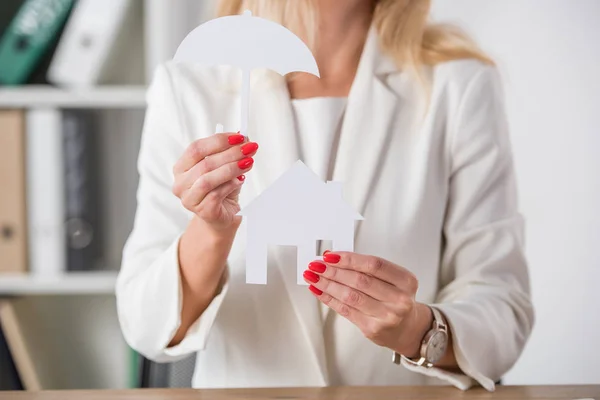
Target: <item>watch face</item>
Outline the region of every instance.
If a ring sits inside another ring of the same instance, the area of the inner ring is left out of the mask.
[[[427,346],[426,357],[427,361],[433,364],[439,361],[444,355],[446,351],[448,342],[447,335],[444,331],[438,331],[433,334],[430,339]]]

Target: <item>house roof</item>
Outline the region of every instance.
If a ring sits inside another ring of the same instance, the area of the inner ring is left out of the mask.
[[[248,216],[254,214],[283,212],[288,213],[294,208],[298,214],[303,212],[307,214],[326,211],[331,214],[340,214],[345,218],[350,218],[354,220],[363,220],[362,216],[357,212],[343,199],[341,191],[341,184],[334,182],[325,183],[300,160],[299,160],[270,186],[244,208],[238,215]]]

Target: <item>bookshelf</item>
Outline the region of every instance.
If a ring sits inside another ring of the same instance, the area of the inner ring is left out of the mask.
[[[60,275],[54,276],[16,275],[4,275],[0,276],[0,297],[7,296],[70,295],[114,295],[117,273],[116,271],[102,271],[100,272],[71,272]]]
[[[97,175],[97,205],[101,219],[99,256],[90,267],[91,271],[38,274],[0,274],[0,298],[8,298],[15,306],[26,344],[35,357],[36,368],[42,376],[42,388],[47,389],[91,389],[125,388],[131,385],[132,356],[122,334],[118,319],[115,292],[117,274],[116,267],[120,265],[123,246],[131,230],[135,213],[138,176],[136,166],[145,111],[146,88],[142,86],[111,85],[75,90],[43,86],[0,87],[0,110],[19,109],[28,112],[34,108],[47,109],[57,113],[70,112],[81,113],[90,117],[94,127],[94,164]],[[109,268],[100,272],[99,267]]]
[[[96,3],[107,3],[101,14],[80,16],[69,34],[66,29],[59,40],[70,44],[73,51],[81,52],[83,39],[88,40],[91,31],[97,30],[94,43],[105,41],[110,49],[108,56],[99,57],[89,48],[85,48],[86,55],[69,62],[63,76],[71,74],[78,76],[94,63],[101,65],[100,76],[92,81],[101,86],[71,88],[32,84],[10,87],[0,85],[0,110],[44,111],[87,115],[92,122],[94,129],[94,164],[98,173],[98,208],[101,216],[100,237],[101,256],[92,266],[110,266],[113,270],[74,272],[45,276],[29,274],[15,275],[0,274],[0,297],[8,297],[15,303],[25,339],[35,357],[36,368],[46,373],[42,383],[45,389],[94,389],[123,388],[131,386],[131,353],[124,340],[117,317],[115,291],[117,272],[114,267],[120,265],[123,246],[131,230],[136,207],[137,161],[146,107],[147,86],[157,65],[170,59],[184,36],[212,14],[215,0],[184,0],[173,2],[166,0],[128,0],[109,2],[85,0],[98,9]],[[22,0],[3,0],[0,25],[8,23],[7,4],[17,4]],[[93,21],[100,16],[108,23],[91,27],[85,20]],[[129,7],[117,7],[122,3],[130,3]],[[47,131],[52,136],[52,126]]]
[[[100,86],[81,89],[64,89],[46,85],[29,85],[15,87],[0,87],[0,108],[23,108],[42,107],[65,108],[112,109],[130,109],[145,108],[146,86]]]

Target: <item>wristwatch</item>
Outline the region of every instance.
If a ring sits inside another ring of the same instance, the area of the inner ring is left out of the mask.
[[[436,363],[441,360],[445,353],[448,345],[448,333],[447,326],[441,314],[437,309],[430,307],[434,318],[433,319],[432,327],[425,335],[421,344],[420,351],[420,358],[416,361],[394,352],[392,361],[396,364],[400,364],[401,360],[403,359],[412,366],[423,366],[427,368],[431,368]]]

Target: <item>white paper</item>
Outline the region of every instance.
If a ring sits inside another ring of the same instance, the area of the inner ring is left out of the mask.
[[[316,258],[316,243],[320,240],[331,240],[333,251],[354,251],[354,241],[355,221],[364,219],[344,201],[342,194],[342,185],[337,182],[324,182],[301,161],[297,161],[294,165],[239,213],[246,219],[247,238],[246,259],[246,282],[253,284],[267,284],[267,250],[269,245],[291,245],[297,247],[297,284],[305,284],[302,275],[308,264]]]
[[[267,250],[269,245],[291,245],[297,247],[297,284],[305,284],[302,274],[307,265],[316,258],[316,243],[320,240],[332,240],[332,250],[343,251],[353,251],[355,221],[363,218],[342,199],[342,184],[322,181],[300,160],[240,213],[247,220],[246,281],[253,284],[267,284]],[[266,68],[283,75],[293,72],[305,72],[320,76],[316,60],[304,42],[285,27],[268,20],[252,16],[247,10],[243,15],[221,17],[204,23],[188,34],[179,47],[174,57],[175,62],[189,62],[209,66],[228,65],[240,68],[242,72],[241,117],[241,134],[247,136],[250,84],[250,72],[256,68]],[[218,126],[216,132],[223,130]]]
[[[250,83],[250,72],[256,68],[266,68],[283,75],[293,72],[306,72],[319,76],[317,64],[311,52],[304,42],[289,30],[274,22],[261,18],[252,16],[248,10],[243,15],[227,16],[211,20],[201,25],[188,34],[179,47],[174,57],[175,62],[190,62],[208,66],[223,65],[235,66],[242,69],[241,134],[247,137]]]

